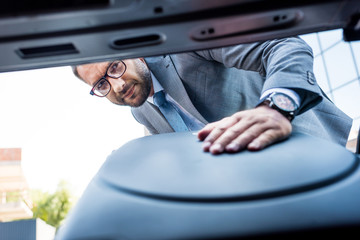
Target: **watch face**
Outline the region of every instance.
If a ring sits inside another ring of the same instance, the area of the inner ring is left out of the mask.
[[[295,111],[297,108],[297,106],[295,102],[291,98],[286,95],[282,93],[277,93],[272,96],[273,103],[279,108],[285,111]]]

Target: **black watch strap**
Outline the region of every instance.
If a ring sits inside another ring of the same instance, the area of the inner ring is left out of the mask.
[[[280,113],[285,117],[291,122],[294,118],[296,114],[298,107],[294,100],[291,97],[284,93],[280,92],[274,92],[265,98],[265,100],[259,105],[266,105],[273,109],[277,110]]]
[[[295,117],[295,113],[293,112],[288,112],[284,111],[276,106],[271,100],[267,99],[266,99],[259,105],[265,105],[270,107],[271,108],[276,110],[289,120],[291,122]]]

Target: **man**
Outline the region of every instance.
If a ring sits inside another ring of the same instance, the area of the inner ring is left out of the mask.
[[[133,115],[137,121],[141,123],[153,134],[173,132],[176,127],[163,111],[156,106],[153,97],[163,90],[168,101],[175,102],[175,106],[182,117],[187,129],[191,131],[198,131],[198,137],[203,143],[203,149],[214,154],[225,152],[237,152],[246,148],[250,150],[259,150],[273,143],[287,138],[293,130],[313,135],[345,145],[353,121],[336,107],[324,94],[316,82],[313,72],[313,61],[312,50],[304,41],[295,37],[258,43],[254,43],[194,52],[110,62],[96,63],[81,65],[73,68],[75,74],[92,87],[91,94],[105,97],[115,104],[131,106]]]

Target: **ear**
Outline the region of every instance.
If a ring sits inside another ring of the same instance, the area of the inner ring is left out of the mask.
[[[139,58],[139,60],[146,64],[145,59],[143,58]]]
[[[149,68],[144,58],[139,58],[137,59],[143,63],[141,64],[143,64],[147,67],[145,68]]]

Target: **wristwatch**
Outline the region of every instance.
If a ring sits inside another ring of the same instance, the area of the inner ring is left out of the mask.
[[[294,119],[297,109],[298,111],[298,107],[296,103],[291,97],[284,93],[280,92],[274,92],[269,95],[260,105],[266,105],[278,111],[284,116],[291,122]]]

